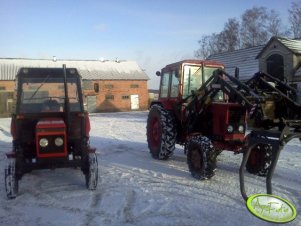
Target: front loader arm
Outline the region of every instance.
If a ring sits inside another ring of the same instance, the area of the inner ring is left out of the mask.
[[[272,186],[271,182],[278,160],[281,151],[287,142],[294,138],[301,138],[301,113],[300,104],[295,101],[292,97],[296,95],[297,91],[293,88],[276,79],[274,81],[277,85],[277,87],[272,86],[266,78],[272,79],[271,76],[261,73],[256,73],[247,83],[243,83],[234,77],[231,76],[221,69],[215,71],[211,77],[192,95],[193,99],[187,106],[193,109],[198,109],[197,113],[201,113],[212,102],[219,91],[221,91],[228,96],[229,101],[239,103],[246,109],[249,114],[250,118],[254,117],[258,122],[260,129],[253,129],[246,138],[244,147],[242,151],[244,154],[239,173],[240,173],[240,182],[241,194],[246,201],[248,197],[245,190],[244,175],[244,170],[252,149],[259,144],[267,144],[271,145],[273,154],[272,163],[267,175],[266,184],[267,193],[272,195]],[[286,101],[287,104],[293,113],[294,118],[282,118],[269,118],[264,114],[262,104],[264,104],[266,100],[272,100],[279,99],[279,97]]]
[[[251,89],[237,79],[228,74],[223,70],[219,69],[214,71],[213,75],[193,94],[192,94],[194,101],[192,101],[187,105],[188,109],[192,104],[197,105],[200,114],[204,110],[209,103],[213,102],[214,98],[220,90],[221,91],[226,94],[231,102],[235,102],[240,104],[245,107],[249,114],[250,118],[254,116],[256,112],[260,111],[261,115],[264,115],[261,111],[260,105],[262,98],[258,95]],[[226,80],[227,77],[229,81]]]

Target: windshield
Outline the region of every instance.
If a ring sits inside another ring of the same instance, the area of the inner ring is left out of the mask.
[[[214,71],[221,67],[207,67],[207,66],[203,68],[202,65],[186,65],[184,66],[183,77],[183,98],[185,98],[190,95],[193,93],[191,92],[198,90],[204,82],[208,80],[212,75]],[[222,95],[221,91],[218,95],[217,99],[219,99],[223,96]]]
[[[21,80],[20,108],[20,113],[28,113],[51,112],[63,112],[64,110],[65,97],[64,82],[64,78],[53,78],[48,77],[38,78],[40,77],[28,78]],[[80,111],[80,106],[78,96],[77,78],[67,78],[68,94],[70,106],[70,111]]]
[[[214,71],[220,68],[221,67],[215,68],[217,67],[204,67],[204,80],[207,81],[212,75]]]
[[[215,68],[217,67],[204,67],[204,78],[205,82],[212,76],[214,71],[220,68],[221,67]],[[221,90],[214,96],[213,100],[216,101],[224,101],[224,95],[222,91]]]
[[[198,66],[186,65],[184,66],[183,89],[183,98],[187,97],[187,96],[191,95],[191,91],[195,91],[196,90],[201,86],[202,82],[202,66]]]

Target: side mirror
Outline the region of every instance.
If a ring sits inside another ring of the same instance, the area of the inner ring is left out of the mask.
[[[235,78],[238,79],[239,79],[239,68],[237,67],[235,67]]]
[[[161,76],[161,72],[159,71],[157,71],[156,74],[157,76]]]

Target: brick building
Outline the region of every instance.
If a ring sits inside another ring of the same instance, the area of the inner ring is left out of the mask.
[[[83,84],[82,85],[85,98],[85,104],[89,112],[121,111],[138,110],[144,110],[148,108],[148,100],[149,102],[147,83],[149,79],[145,72],[140,68],[136,62],[132,61],[109,61],[75,60],[56,60],[55,58],[52,60],[30,59],[4,58],[0,58],[0,115],[8,115],[11,109],[13,96],[15,85],[15,77],[20,67],[43,67],[54,68],[61,67],[65,63],[67,68],[77,68],[83,80]]]

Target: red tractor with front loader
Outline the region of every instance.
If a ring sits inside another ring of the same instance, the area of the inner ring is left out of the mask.
[[[11,124],[11,133],[13,141],[12,150],[6,154],[8,162],[5,172],[5,185],[7,197],[11,199],[16,197],[18,193],[19,182],[24,174],[28,173],[33,170],[43,169],[66,168],[81,168],[85,177],[86,187],[90,190],[96,189],[98,178],[98,170],[96,149],[89,146],[89,141],[90,123],[88,113],[84,110],[83,97],[81,87],[81,77],[76,68],[67,68],[64,64],[62,68],[20,68],[16,76],[16,84],[15,109],[12,115]]]
[[[150,152],[154,159],[166,160],[172,156],[176,144],[184,145],[184,151],[187,155],[188,168],[194,178],[201,179],[209,179],[215,174],[216,164],[216,158],[221,151],[228,150],[238,154],[243,152],[243,159],[240,169],[240,182],[242,196],[247,199],[244,187],[244,169],[253,174],[267,177],[266,185],[268,194],[272,193],[271,179],[278,160],[279,154],[285,144],[292,139],[301,137],[301,106],[296,100],[298,91],[292,87],[268,74],[259,72],[246,82],[238,81],[239,70],[235,70],[235,76],[229,75],[224,69],[224,65],[215,61],[186,60],[168,65],[155,74],[161,77],[158,101],[152,101],[147,121],[147,139]]]

